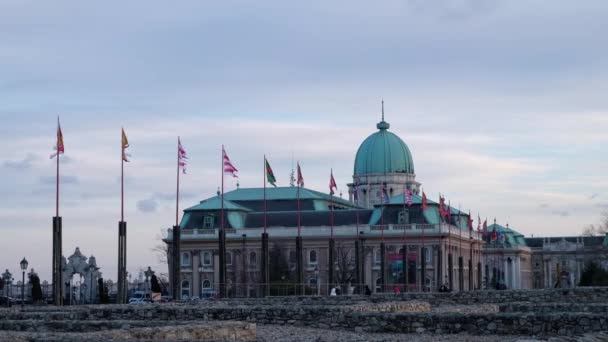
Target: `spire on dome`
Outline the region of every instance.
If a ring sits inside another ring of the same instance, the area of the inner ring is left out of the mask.
[[[382,98],[381,105],[381,109],[382,121],[377,124],[377,128],[380,130],[386,130],[390,128],[390,124],[384,120],[384,102]]]

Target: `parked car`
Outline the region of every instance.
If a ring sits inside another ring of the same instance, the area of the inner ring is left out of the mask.
[[[16,302],[13,298],[5,296],[0,296],[0,306],[9,306],[9,307],[15,304],[16,304]]]
[[[131,304],[138,304],[147,303],[151,302],[150,294],[143,291],[135,291],[132,297],[129,298],[128,303]]]

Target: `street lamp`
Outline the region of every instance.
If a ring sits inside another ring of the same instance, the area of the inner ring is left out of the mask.
[[[24,287],[25,281],[24,283],[25,272],[28,266],[28,262],[24,257],[20,263],[20,264],[22,271],[22,301],[21,305],[23,309],[24,305],[24,297],[25,297],[24,293],[25,285]]]

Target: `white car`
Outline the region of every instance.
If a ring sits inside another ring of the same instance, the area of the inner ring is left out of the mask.
[[[144,291],[135,291],[133,295],[133,297],[129,298],[128,303],[131,304],[141,304],[151,302],[150,295],[145,293]]]

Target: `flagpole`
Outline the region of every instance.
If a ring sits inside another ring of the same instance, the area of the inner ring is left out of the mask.
[[[268,232],[267,231],[267,210],[266,193],[267,169],[266,171],[267,165],[267,163],[265,155],[264,156],[263,176],[264,191],[263,189],[264,205],[264,233]]]
[[[59,217],[59,157],[60,159],[59,147],[57,147],[56,174],[56,217]]]
[[[222,145],[222,149],[221,176],[221,229],[225,228],[224,227],[224,156],[225,154],[224,145]]]
[[[179,203],[179,181],[180,177],[179,172],[179,159],[180,153],[179,149],[180,139],[178,135],[177,159],[177,177],[176,196],[176,211],[175,224],[177,227],[178,223]]]
[[[425,265],[424,269],[425,275],[424,273],[421,280],[421,284],[422,292],[424,292],[425,281],[426,271],[426,255],[424,238],[425,236],[425,225],[422,225],[422,230],[421,234],[422,234],[421,238],[422,252],[421,264],[424,263]]]
[[[330,185],[330,208],[331,212],[330,221],[330,239],[333,240],[334,236],[334,217],[333,198],[333,190]],[[333,180],[333,169],[330,169],[330,173]]]
[[[300,185],[298,182],[297,187],[297,201],[298,219],[298,223],[297,221],[298,229],[298,237],[300,237],[301,233],[301,218],[300,195]]]
[[[125,147],[121,138],[121,148],[122,152],[121,157],[121,221],[124,221],[124,171]],[[122,128],[122,133],[124,136],[124,128]]]

